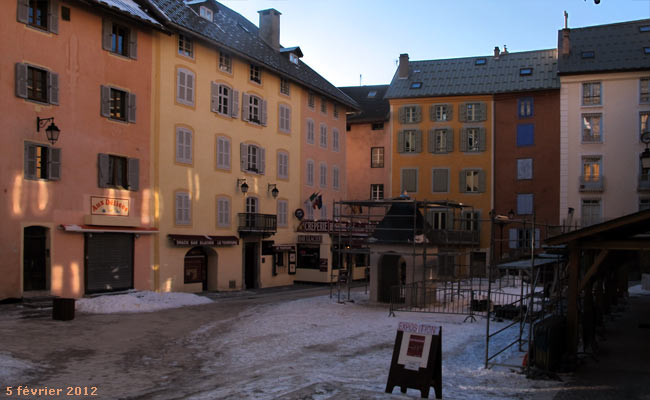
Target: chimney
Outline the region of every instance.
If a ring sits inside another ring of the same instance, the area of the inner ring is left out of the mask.
[[[498,46],[495,46],[494,51],[494,57],[497,58],[498,58],[500,54],[500,50]]]
[[[398,72],[398,78],[403,79],[404,79],[408,78],[409,74],[409,57],[407,53],[402,53],[404,54],[400,54]]]
[[[570,52],[570,30],[568,27],[568,13],[564,10],[565,25],[561,32],[561,40],[560,47],[561,51],[560,52],[562,56],[569,56]]]
[[[274,9],[267,9],[265,10],[258,11],[259,15],[259,37],[275,50],[280,50],[280,12]]]

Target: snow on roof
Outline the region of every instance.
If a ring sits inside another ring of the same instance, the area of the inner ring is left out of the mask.
[[[92,298],[83,298],[76,301],[76,310],[81,312],[101,314],[116,313],[133,313],[159,311],[159,310],[211,303],[213,301],[208,298],[189,293],[178,293],[174,292],[166,293],[159,293],[148,291],[139,291],[131,293],[116,295],[105,295]]]
[[[132,0],[94,0],[97,2],[119,10],[123,12],[127,13],[134,17],[156,25],[160,25],[160,23],[146,13],[137,3]]]

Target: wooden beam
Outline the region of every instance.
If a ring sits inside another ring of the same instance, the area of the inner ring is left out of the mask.
[[[569,274],[567,304],[567,351],[570,357],[576,356],[578,343],[578,300],[579,296],[578,285],[578,278],[580,266],[579,260],[580,250],[573,242],[570,248],[568,267],[569,269]]]
[[[593,276],[597,273],[600,266],[610,251],[606,250],[601,250],[593,264],[590,266],[587,272],[580,283],[580,287],[579,291],[582,291],[589,282]]]
[[[622,250],[650,250],[650,240],[644,239],[629,239],[627,240],[616,240],[594,241],[585,241],[580,243],[579,246],[582,249]]]

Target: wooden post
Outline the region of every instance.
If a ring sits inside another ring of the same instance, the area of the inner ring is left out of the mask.
[[[568,266],[569,270],[568,295],[567,314],[567,353],[572,358],[576,357],[578,341],[578,300],[579,296],[578,287],[578,282],[580,266],[580,250],[577,243],[570,243],[570,247],[569,262]]]

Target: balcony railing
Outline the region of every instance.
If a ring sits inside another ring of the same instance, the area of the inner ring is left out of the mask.
[[[638,187],[638,191],[641,192],[646,192],[650,191],[650,174],[642,174],[639,176]]]
[[[434,244],[441,245],[479,245],[480,239],[480,231],[460,230],[434,230],[429,233],[429,241]]]
[[[580,181],[579,192],[600,192],[604,191],[604,176],[580,176]]]
[[[238,232],[259,233],[275,233],[277,230],[277,216],[275,215],[254,213],[238,213]]]

